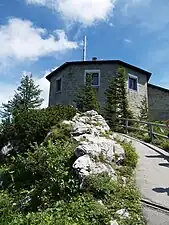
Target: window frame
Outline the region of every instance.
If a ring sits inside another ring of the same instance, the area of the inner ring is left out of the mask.
[[[55,81],[56,81],[56,87],[57,85],[57,81],[60,80],[61,80],[60,89],[58,92],[56,89],[56,93],[60,93],[62,90],[62,77],[60,76],[61,77],[57,77]]]
[[[89,73],[98,73],[98,85],[92,85],[92,87],[100,87],[100,70],[95,69],[97,70],[91,69],[92,70],[89,69],[87,70],[85,70],[84,73],[84,85],[86,85],[86,74]]]
[[[132,74],[128,74],[128,90],[136,92],[138,92],[138,77]],[[131,89],[129,85],[130,85],[129,80],[130,78],[136,80],[136,91],[135,89]]]

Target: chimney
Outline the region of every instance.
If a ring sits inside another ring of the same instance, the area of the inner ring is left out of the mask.
[[[97,57],[92,57],[92,61],[97,61]]]

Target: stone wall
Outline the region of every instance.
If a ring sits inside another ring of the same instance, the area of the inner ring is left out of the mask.
[[[163,88],[150,84],[148,84],[148,93],[149,111],[149,115],[152,120],[158,120],[156,121],[165,120],[169,119],[169,90]]]
[[[75,99],[78,89],[84,86],[84,74],[85,70],[100,70],[100,86],[97,90],[98,98],[101,105],[103,107],[105,103],[105,92],[108,87],[110,79],[115,75],[117,69],[117,65],[113,64],[108,64],[94,63],[96,64],[82,65],[74,65],[72,66],[70,65],[65,68],[55,75],[52,76],[51,81],[49,100],[49,106],[55,105],[58,104],[73,104],[73,100]],[[129,101],[129,105],[133,112],[137,115],[138,115],[139,111],[138,107],[140,106],[140,103],[144,95],[148,96],[147,95],[147,79],[146,75],[130,69],[127,69],[129,74],[130,73],[138,77],[138,91],[131,90],[127,89],[128,97]],[[62,77],[62,90],[60,93],[56,93],[56,78],[59,78],[57,77]],[[127,88],[128,87],[128,83],[126,83]]]

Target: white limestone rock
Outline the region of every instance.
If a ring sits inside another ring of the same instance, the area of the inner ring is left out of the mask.
[[[102,134],[101,133],[106,131],[110,131],[110,127],[107,124],[104,118],[96,112],[93,110],[90,111],[88,111],[82,114],[76,114],[74,118],[72,119],[73,125],[73,131],[72,133],[76,134],[80,134],[78,135],[85,133],[85,132],[88,133],[88,129],[90,129],[89,133],[90,132],[96,135]]]
[[[116,179],[115,172],[113,168],[109,165],[101,162],[96,162],[90,158],[90,156],[86,154],[86,155],[80,157],[74,162],[73,167],[77,172],[82,180],[87,176],[95,174],[106,173],[107,173],[113,178],[111,179]]]
[[[117,221],[115,220],[111,220],[110,223],[110,225],[118,225]]]
[[[114,151],[118,157],[117,161],[116,159],[116,164],[119,165],[123,162],[125,156],[125,152],[123,148],[120,144],[116,143],[114,145]]]
[[[79,157],[86,154],[90,155],[94,157],[97,156],[95,157],[103,156],[104,160],[110,162],[111,162],[115,159],[114,152],[115,154],[114,149],[115,142],[113,140],[109,140],[102,137],[98,138],[94,138],[91,142],[83,141],[79,144],[79,145],[75,150],[75,154],[78,158]]]
[[[127,178],[123,176],[122,177],[123,186],[125,186],[127,181]]]
[[[8,144],[1,149],[1,154],[5,156],[7,156],[13,149],[13,148],[9,142]]]
[[[74,162],[73,167],[79,175],[82,180],[87,176],[93,174],[97,174],[101,173],[106,172],[114,179],[116,179],[115,172],[110,164],[117,159],[116,163],[119,165],[123,161],[125,153],[123,148],[115,141],[114,134],[106,135],[110,130],[110,128],[103,117],[93,110],[80,114],[76,114],[70,123],[67,121],[63,122],[66,124],[71,124],[72,128],[71,134],[74,139],[79,143],[75,150],[75,155],[77,156],[77,160]]]
[[[103,202],[101,201],[103,200],[97,200],[97,201],[100,205],[104,206]]]
[[[80,121],[75,122],[72,126],[72,134],[75,135],[79,135],[87,133],[89,134],[92,133],[91,126],[88,124],[86,124]]]
[[[73,121],[70,121],[66,120],[61,123],[69,126],[72,126],[74,124]]]
[[[130,216],[128,211],[125,209],[121,209],[119,210],[115,213],[119,215],[121,219],[125,219],[130,217],[128,216]]]

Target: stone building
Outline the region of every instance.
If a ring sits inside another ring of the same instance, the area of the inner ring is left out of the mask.
[[[62,65],[58,68],[52,72],[46,77],[50,84],[49,102],[49,106],[60,104],[69,104],[74,105],[74,101],[77,95],[78,90],[85,85],[87,73],[92,75],[92,84],[97,90],[98,99],[100,103],[101,107],[104,107],[105,101],[105,92],[108,87],[110,81],[112,76],[116,76],[118,66],[123,66],[126,70],[128,74],[128,79],[126,84],[128,97],[129,105],[131,109],[135,115],[139,115],[139,108],[142,100],[145,96],[148,100],[148,105],[151,119],[160,120],[169,119],[169,90],[164,89],[154,85],[148,83],[151,76],[151,73],[147,71],[122,61],[118,60],[98,60],[94,58],[90,61],[79,61],[67,62]]]

